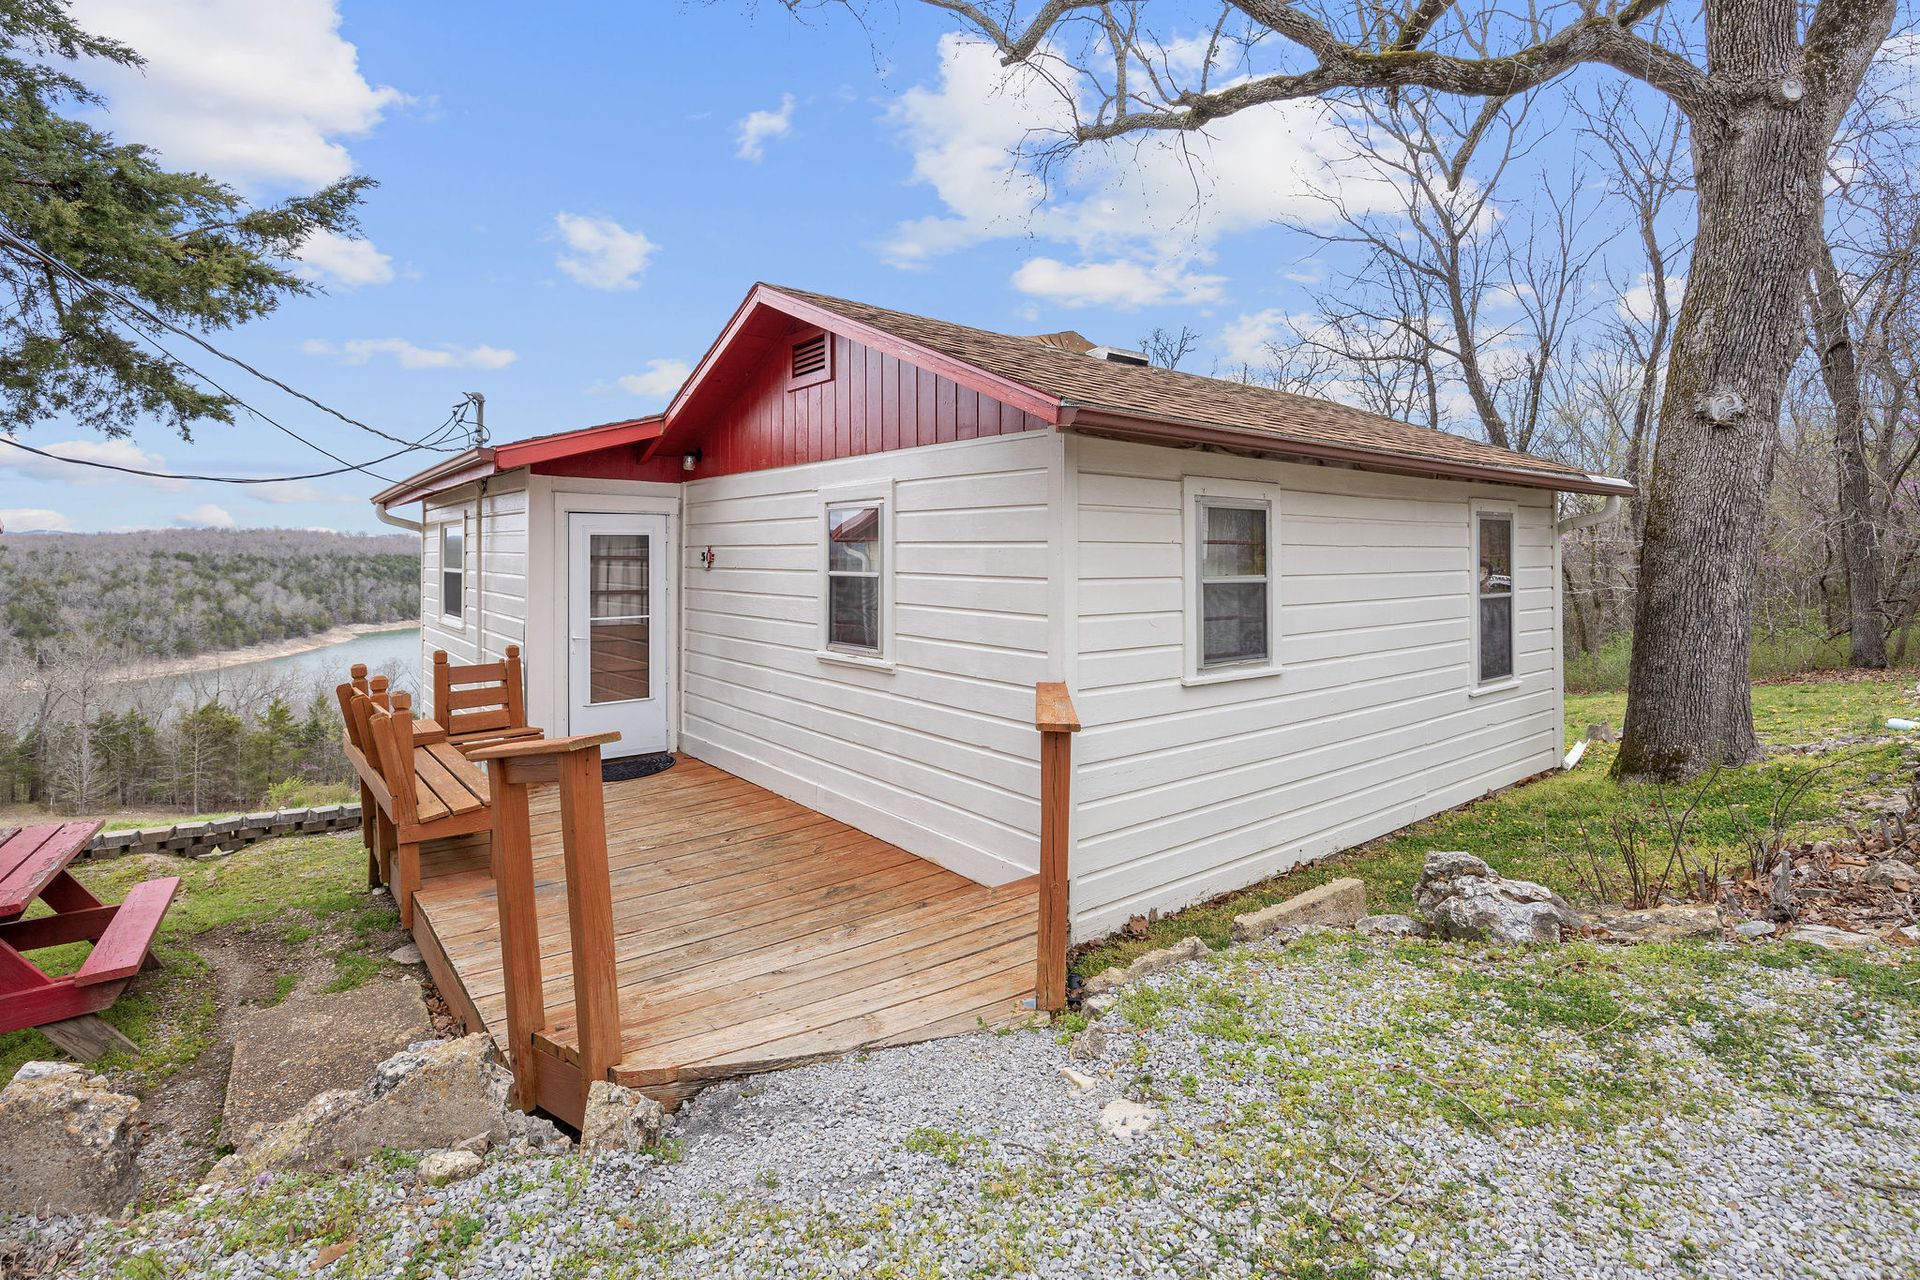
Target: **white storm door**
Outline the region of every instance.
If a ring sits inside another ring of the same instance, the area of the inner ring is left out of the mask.
[[[667,748],[671,626],[666,589],[667,517],[658,515],[568,513],[568,734],[619,731],[622,740],[602,749],[610,757],[663,751]]]

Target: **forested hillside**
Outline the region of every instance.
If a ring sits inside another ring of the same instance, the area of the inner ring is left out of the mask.
[[[61,645],[83,635],[132,659],[176,657],[310,635],[344,623],[405,622],[418,616],[418,542],[407,535],[352,535],[306,530],[200,530],[0,537],[0,624],[9,637],[30,649]]]

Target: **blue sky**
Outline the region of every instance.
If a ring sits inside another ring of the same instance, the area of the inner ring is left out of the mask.
[[[327,403],[399,435],[424,435],[467,389],[485,393],[493,437],[507,440],[656,410],[756,278],[789,283],[995,328],[1032,332],[1075,327],[1097,340],[1130,346],[1150,327],[1192,325],[1205,342],[1188,369],[1245,359],[1314,271],[1313,245],[1275,220],[1312,214],[1304,181],[1329,159],[1307,103],[1224,121],[1194,171],[1164,144],[1087,155],[1047,195],[1008,168],[1025,123],[1056,105],[1020,85],[997,92],[994,60],[918,4],[883,13],[870,33],[844,19],[799,25],[771,5],[394,3],[342,0],[75,0],[82,21],[136,45],[151,61],[144,75],[90,74],[108,95],[107,126],[264,198],[309,189],[352,170],[380,180],[364,210],[365,243],[316,245],[309,268],[328,290],[215,340]],[[9,531],[221,524],[377,529],[365,500],[379,483],[359,474],[257,492],[196,482],[110,480],[0,450],[0,515]],[[40,448],[178,471],[282,475],[331,465],[243,414],[234,427],[206,424],[190,446],[153,426],[111,443],[50,421],[23,437]],[[288,425],[355,461],[379,454],[382,444],[254,383],[245,394]]]

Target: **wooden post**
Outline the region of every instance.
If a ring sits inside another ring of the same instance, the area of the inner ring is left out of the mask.
[[[1038,900],[1036,1008],[1054,1013],[1065,1006],[1068,939],[1069,831],[1071,808],[1071,736],[1082,728],[1065,683],[1044,682],[1036,685],[1035,725],[1041,734],[1041,771],[1040,870]]]
[[[533,782],[558,782],[576,1018],[579,1033],[580,1109],[593,1081],[608,1079],[622,1052],[609,867],[602,796],[600,746],[619,739],[617,732],[564,738],[521,740],[475,750],[470,758],[488,763],[491,781],[495,873],[500,913],[510,1039],[515,1056],[513,1068],[522,1108],[530,1108],[537,1097],[537,1074],[532,1062],[532,1036],[545,1022],[540,993],[539,944],[533,909],[530,836],[525,787]],[[505,857],[523,865],[524,887],[500,878]],[[526,1028],[524,1037],[514,1023],[517,1016]]]
[[[583,1094],[592,1081],[606,1079],[621,1057],[621,1033],[614,942],[609,861],[606,846],[600,751],[597,743],[560,761],[560,799],[573,963],[573,975]]]
[[[532,1039],[546,1024],[537,912],[535,904],[527,786],[510,780],[507,760],[489,760],[488,765],[492,811],[490,860],[498,911],[506,1006],[506,1047],[520,1109],[530,1112],[538,1102],[538,1069]]]

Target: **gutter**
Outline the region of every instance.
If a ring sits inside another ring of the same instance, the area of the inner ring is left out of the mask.
[[[1603,495],[1612,499],[1616,511],[1619,498],[1635,494],[1634,486],[1624,480],[1575,472],[1535,470],[1393,452],[1381,449],[1286,436],[1261,434],[1202,423],[1171,420],[1083,406],[1068,406],[1059,428],[1158,443],[1174,442],[1211,445],[1242,451],[1337,462],[1390,473],[1473,480],[1558,491]]]

